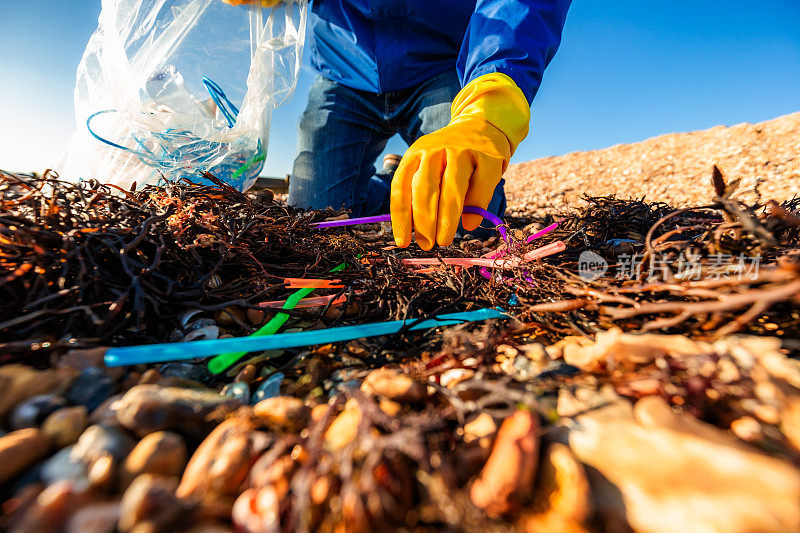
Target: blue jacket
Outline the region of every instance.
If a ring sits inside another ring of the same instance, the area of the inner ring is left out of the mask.
[[[312,66],[324,76],[351,88],[377,93],[383,93],[409,88],[449,69],[456,67],[463,85],[482,75],[493,72],[500,72],[512,77],[530,102],[539,88],[544,70],[558,48],[567,11],[571,0],[370,0],[315,0],[312,5],[310,50]]]

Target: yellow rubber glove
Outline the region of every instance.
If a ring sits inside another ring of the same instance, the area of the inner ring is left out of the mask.
[[[274,7],[283,2],[283,0],[221,0],[225,3],[232,5],[249,5],[261,3],[262,7],[270,8]]]
[[[407,150],[393,177],[391,191],[391,214],[394,237],[398,246],[405,247],[410,244],[413,230],[419,246],[425,250],[431,249],[435,242],[444,247],[452,243],[465,205],[486,208],[517,146],[527,136],[530,117],[530,109],[524,94],[509,76],[499,73],[491,73],[480,77],[467,84],[457,95],[451,106],[451,121],[446,127],[420,138]],[[482,223],[480,215],[463,215],[463,227],[469,232]]]

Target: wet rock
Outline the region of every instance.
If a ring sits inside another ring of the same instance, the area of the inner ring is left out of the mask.
[[[0,485],[4,484],[46,455],[49,449],[49,442],[46,436],[39,430],[35,428],[28,428],[12,432],[0,438]]]
[[[248,404],[250,400],[250,387],[245,383],[241,382],[237,382],[226,385],[221,392],[222,396],[234,399],[239,401],[243,404]]]
[[[197,499],[221,497],[231,497],[237,495],[252,465],[271,441],[265,433],[255,431],[259,424],[255,417],[247,416],[235,416],[219,424],[200,445],[192,456],[187,465],[176,493],[181,498],[191,497]]]
[[[503,422],[499,430],[490,456],[476,481],[472,485],[470,492],[472,502],[493,518],[515,512],[524,501],[532,486],[537,467],[539,422],[536,415],[527,411],[517,411]]]
[[[358,428],[361,422],[362,416],[361,410],[356,402],[351,399],[346,403],[345,408],[331,423],[324,435],[324,442],[332,451],[338,451],[342,449],[355,439],[358,433]]]
[[[175,491],[177,483],[174,478],[164,478],[149,474],[142,474],[134,480],[125,492],[121,501],[118,527],[121,532],[150,532],[154,533],[176,531],[194,508],[194,504],[175,495]]]
[[[307,424],[310,416],[310,410],[300,399],[286,396],[279,396],[263,400],[255,405],[253,409],[254,414],[259,418],[268,429],[278,432],[298,432],[304,428]]]
[[[635,418],[600,418],[590,415],[581,416],[568,436],[570,448],[581,462],[592,467],[589,478],[598,507],[605,524],[630,525],[635,531],[668,533],[677,532],[724,531],[728,533],[797,531],[800,527],[800,471],[792,464],[764,455],[739,441],[735,446],[728,443],[736,438],[698,420],[689,426],[677,416],[668,417],[664,402],[658,411],[657,398],[649,397],[638,402],[634,411]],[[640,404],[646,400],[649,404],[645,410]]]
[[[112,533],[116,532],[121,510],[120,503],[115,501],[94,503],[81,507],[69,520],[66,525],[65,533]]]
[[[18,404],[29,398],[43,394],[60,394],[65,391],[75,376],[74,371],[61,369],[37,370],[24,365],[11,364],[0,366],[0,412],[0,421],[4,420]]]
[[[249,385],[255,379],[257,370],[255,366],[251,364],[247,364],[238,372],[236,376],[234,381],[237,383],[245,383]]]
[[[105,456],[110,456],[119,464],[134,447],[134,440],[120,428],[112,426],[94,425],[86,429],[75,445],[72,453],[73,457],[82,461],[88,465]]]
[[[254,393],[250,403],[255,404],[266,399],[278,396],[280,395],[280,386],[284,378],[284,373],[276,372],[259,385],[259,386]]]
[[[141,436],[160,430],[170,430],[192,438],[202,438],[219,422],[241,405],[238,401],[209,392],[173,387],[161,387],[154,385],[138,385],[126,393],[114,406],[119,423]]]
[[[266,486],[259,489],[250,488],[245,490],[236,500],[232,509],[232,520],[237,529],[246,533],[259,533],[280,532],[280,526],[279,518],[280,512],[280,498],[274,487]]]
[[[179,477],[185,467],[187,459],[187,453],[186,446],[181,436],[174,433],[161,431],[149,434],[140,441],[126,458],[122,466],[124,484],[127,484],[139,475],[147,473],[167,477]]]
[[[66,400],[60,396],[52,394],[45,394],[32,397],[22,402],[15,407],[11,415],[10,422],[11,428],[15,430],[33,427],[38,427],[50,414],[59,409],[66,406]]]
[[[207,385],[211,384],[215,378],[204,365],[187,363],[173,362],[164,364],[159,367],[160,374],[165,378],[177,378],[182,380],[198,382]]]
[[[800,453],[800,396],[793,396],[787,400],[781,415],[781,429],[786,438],[795,449]]]
[[[85,406],[90,412],[94,410],[113,394],[114,390],[114,381],[108,374],[96,367],[89,367],[81,372],[81,374],[76,378],[67,394],[67,398],[71,403]]]
[[[548,446],[542,458],[537,481],[532,500],[532,506],[524,515],[520,521],[520,529],[527,531],[548,531],[568,533],[587,533],[586,525],[591,515],[593,506],[590,487],[584,468],[565,444],[555,443]]]
[[[41,480],[47,485],[63,481],[73,481],[88,480],[88,466],[79,457],[73,456],[73,446],[67,446],[48,459],[43,463],[39,473]]]
[[[425,385],[404,374],[387,369],[378,369],[370,372],[364,380],[361,388],[366,392],[384,397],[400,403],[415,403],[426,399],[427,393]]]

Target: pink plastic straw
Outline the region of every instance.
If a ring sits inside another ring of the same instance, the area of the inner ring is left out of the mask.
[[[479,266],[489,268],[511,268],[520,264],[518,260],[511,260],[499,261],[487,258],[414,258],[410,259],[405,259],[402,261],[404,265],[411,266],[438,265],[450,265],[466,267]]]
[[[531,235],[526,239],[526,243],[529,243],[538,238],[543,236],[557,228],[559,224],[557,221],[549,226]]]
[[[523,258],[525,262],[538,260],[551,255],[562,252],[567,248],[563,241],[557,241],[555,242],[533,250],[525,254]]]

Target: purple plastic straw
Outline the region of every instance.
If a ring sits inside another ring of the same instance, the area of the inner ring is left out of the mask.
[[[558,227],[559,223],[556,222],[538,232],[531,235],[526,239],[526,243],[529,243],[538,238],[552,231]]]
[[[391,215],[387,214],[381,215],[340,220],[315,223],[311,224],[317,228],[329,228],[383,222],[391,222]],[[480,215],[494,224],[505,241],[508,242],[508,236],[502,219],[491,213],[481,208],[473,206],[465,206],[462,213]]]

